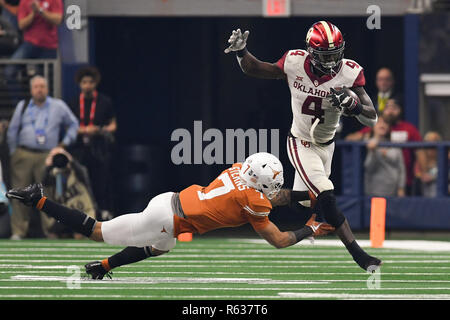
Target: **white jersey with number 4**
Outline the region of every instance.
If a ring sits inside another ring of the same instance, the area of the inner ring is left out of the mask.
[[[285,72],[291,95],[291,100],[293,116],[293,121],[291,129],[292,135],[306,141],[321,143],[325,143],[332,140],[339,125],[339,120],[343,111],[333,107],[327,99],[327,95],[331,93],[330,89],[345,86],[349,88],[366,85],[363,70],[355,61],[343,58],[340,68],[334,76],[326,75],[319,78],[311,71],[311,59],[307,51],[296,49],[287,51],[276,64]],[[317,118],[318,122],[313,131],[311,129]],[[313,135],[313,139],[311,136],[311,130]]]

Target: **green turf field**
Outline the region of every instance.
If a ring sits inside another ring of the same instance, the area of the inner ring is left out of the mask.
[[[82,266],[87,262],[104,258],[116,252],[122,248],[88,241],[60,240],[48,240],[0,241],[0,299],[200,299],[204,300],[221,299],[243,299],[247,300],[266,299],[450,299],[450,250],[432,251],[423,251],[400,249],[366,249],[385,261],[380,273],[371,276],[356,265],[343,247],[315,245],[303,244],[283,249],[275,249],[260,240],[204,238],[197,237],[191,242],[181,242],[168,254],[114,270],[113,280],[85,280]],[[78,282],[77,267],[81,268],[81,280]],[[434,248],[431,241],[428,248]]]

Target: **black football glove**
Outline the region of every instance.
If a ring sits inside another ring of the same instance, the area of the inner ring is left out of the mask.
[[[337,90],[331,87],[331,94],[327,97],[333,107],[336,107],[344,110],[344,114],[348,116],[359,115],[362,111],[362,105],[346,91],[346,87],[341,88],[343,89]]]

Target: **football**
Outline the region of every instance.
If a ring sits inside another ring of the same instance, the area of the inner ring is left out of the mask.
[[[359,103],[361,103],[360,99],[356,93],[349,88],[345,87],[344,90]],[[344,110],[342,115],[348,117],[352,116],[349,114],[348,114],[347,110]],[[336,87],[335,90],[340,90],[343,88],[341,87]]]
[[[352,97],[358,101],[358,103],[362,103],[361,102],[358,96],[354,91],[349,88],[345,87],[344,90],[345,91]],[[337,87],[334,89],[339,90],[343,89],[341,88],[343,87]]]

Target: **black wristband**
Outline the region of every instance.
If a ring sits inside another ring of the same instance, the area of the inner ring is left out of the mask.
[[[296,202],[310,200],[309,192],[307,191],[296,191],[292,190],[291,193],[291,202],[294,203]]]
[[[305,225],[303,228],[298,230],[294,231],[293,232],[296,238],[296,242],[299,242],[305,238],[313,235],[313,231],[310,227]]]
[[[236,51],[236,55],[241,58],[246,54],[247,54],[248,51],[246,47],[244,47],[244,48],[238,51]]]

